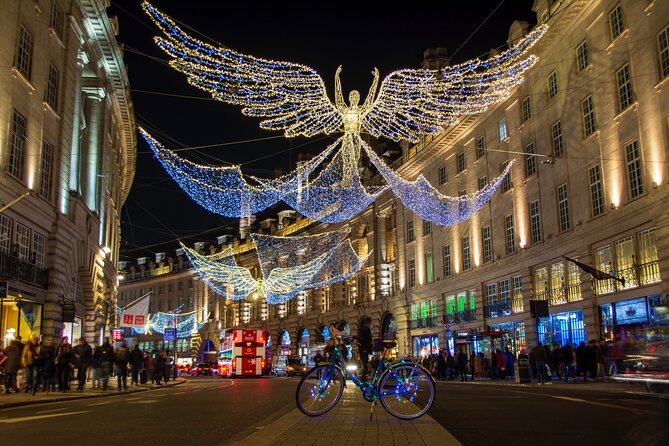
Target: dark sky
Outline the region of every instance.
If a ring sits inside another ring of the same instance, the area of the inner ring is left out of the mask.
[[[332,99],[335,69],[343,64],[342,82],[345,97],[352,88],[366,93],[372,81],[371,70],[377,66],[382,78],[396,69],[418,67],[426,48],[445,47],[453,57],[451,63],[458,63],[487,53],[490,49],[505,45],[509,27],[514,20],[524,20],[536,24],[536,16],[531,10],[533,0],[408,2],[401,8],[388,8],[385,2],[310,2],[307,7],[291,2],[274,2],[272,7],[253,1],[192,1],[154,0],[154,5],[178,21],[233,49],[260,57],[301,63],[316,69],[323,78]],[[238,107],[212,100],[207,94],[189,85],[184,76],[154,58],[166,60],[166,56],[154,45],[152,38],[158,31],[140,8],[141,0],[112,0],[111,14],[117,14],[120,26],[119,42],[124,45],[137,123],[143,126],[168,148],[221,144],[280,135],[258,128],[258,120],[242,116]],[[162,251],[173,253],[177,239],[212,240],[218,235],[233,232],[234,222],[210,213],[197,205],[172,181],[154,158],[143,140],[138,137],[136,177],[122,213],[122,253],[131,259]],[[242,164],[244,172],[259,176],[271,176],[276,167],[289,168],[301,151],[315,153],[329,144],[330,140],[313,141],[317,138],[296,138],[291,141],[282,138],[181,152],[180,155],[201,163],[218,165],[224,162]],[[207,38],[185,29],[203,40]],[[490,14],[479,30],[475,31]]]

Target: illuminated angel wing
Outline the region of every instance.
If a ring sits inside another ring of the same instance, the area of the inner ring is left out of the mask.
[[[483,113],[488,107],[508,98],[512,88],[523,82],[523,75],[538,59],[534,56],[526,53],[546,31],[547,26],[540,26],[507,51],[484,61],[475,59],[462,64],[437,70],[407,69],[396,71],[387,76],[382,83],[379,93],[372,107],[363,120],[363,127],[374,136],[384,136],[397,141],[402,139],[416,142],[420,136],[440,132],[447,126],[457,121],[459,116]]]
[[[284,131],[287,138],[302,135],[309,137],[320,133],[329,134],[342,129],[341,115],[328,98],[322,78],[311,68],[300,64],[267,60],[243,54],[227,48],[214,46],[200,41],[183,32],[172,20],[147,2],[142,5],[163,33],[164,37],[155,37],[156,43],[173,58],[169,65],[187,75],[189,83],[210,93],[217,100],[242,106],[242,113],[248,116],[266,118],[259,124],[262,129]]]

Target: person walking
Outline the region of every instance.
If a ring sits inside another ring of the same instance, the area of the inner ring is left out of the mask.
[[[506,347],[505,350],[504,355],[506,362],[506,375],[509,379],[514,377],[515,369],[515,360],[514,353],[510,351],[510,347]]]
[[[87,370],[91,364],[93,353],[91,347],[84,338],[79,338],[79,345],[74,349],[76,361],[78,386],[77,391],[83,391],[86,382]]]
[[[16,392],[19,391],[17,387],[17,374],[21,366],[21,355],[22,349],[18,340],[14,340],[3,352],[7,358],[4,360],[3,365],[5,377],[5,393],[9,394],[11,388]]]
[[[467,380],[466,372],[467,366],[467,355],[463,351],[460,347],[456,359],[457,364],[458,372],[461,381],[466,382]]]
[[[505,355],[499,348],[498,350],[497,348],[495,357],[496,359],[496,367],[498,372],[497,377],[500,379],[505,379],[506,375],[506,367],[507,367]]]
[[[40,357],[42,364],[41,378],[43,382],[45,395],[48,395],[51,389],[54,385],[54,381],[56,374],[55,355],[55,351],[51,342],[52,341],[45,341],[40,352]]]
[[[439,380],[445,380],[446,378],[446,363],[445,354],[444,352],[440,350],[437,356],[436,369],[437,370],[436,377]]]
[[[596,348],[596,358],[597,378],[604,378],[606,375],[606,362],[608,355],[608,348],[603,338],[600,338],[598,344]]]
[[[92,379],[92,389],[101,388],[101,377],[102,373],[101,364],[101,346],[95,346],[94,352],[91,359]]]
[[[130,355],[131,375],[131,384],[136,386],[139,382],[139,373],[142,365],[143,359],[143,354],[141,350],[138,345],[135,345]]]
[[[35,335],[31,335],[30,339],[23,349],[21,357],[21,366],[25,369],[25,373],[27,385],[26,384],[25,392],[32,391],[34,395],[34,391],[39,385],[40,362],[39,359],[40,349],[39,338]]]
[[[372,333],[371,328],[372,324],[372,320],[370,316],[365,316],[360,326],[357,340],[359,344],[358,350],[362,366],[362,380],[365,381],[367,377],[369,364],[369,355],[373,354]]]
[[[114,351],[109,341],[109,338],[105,338],[105,342],[103,344],[100,348],[100,355],[101,373],[102,379],[103,391],[106,391],[108,384],[109,379],[112,374],[112,368],[114,360]]]
[[[546,365],[547,357],[546,352],[541,342],[537,342],[537,346],[532,350],[534,353],[534,360],[536,368],[536,375],[539,381],[538,384],[540,385],[548,383],[547,378],[547,370]]]
[[[484,356],[483,352],[479,352],[479,354],[475,356],[474,367],[475,379],[478,380],[482,379],[484,371]]]
[[[120,346],[116,350],[114,354],[114,361],[116,368],[117,375],[118,389],[120,391],[124,389],[127,390],[127,371],[128,363],[130,359],[130,352],[126,343],[124,339]]]
[[[59,391],[65,393],[70,390],[70,375],[71,371],[74,367],[74,352],[71,345],[68,341],[68,337],[63,337],[56,351],[56,362],[59,386]]]

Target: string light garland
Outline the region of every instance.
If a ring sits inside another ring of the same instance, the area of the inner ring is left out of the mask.
[[[208,286],[220,295],[233,300],[243,300],[253,293],[260,292],[271,305],[288,301],[306,289],[317,288],[348,279],[360,270],[371,254],[359,257],[346,237],[350,231],[346,228],[314,235],[295,237],[281,237],[258,234],[251,234],[256,247],[262,278],[255,279],[248,268],[237,266],[230,246],[223,248],[221,252],[209,255],[204,255],[182,244],[183,248],[193,267]]]
[[[423,176],[412,182],[401,179],[362,141],[360,134],[364,131],[376,137],[417,142],[421,137],[442,132],[447,126],[457,123],[461,116],[479,114],[509,97],[514,87],[523,82],[523,75],[538,59],[528,51],[548,29],[545,25],[539,26],[508,50],[485,60],[476,59],[460,64],[435,70],[417,69],[401,69],[390,74],[379,84],[379,70],[373,70],[373,82],[362,105],[359,91],[350,91],[348,105],[344,99],[340,80],[341,66],[335,73],[335,104],[328,99],[323,80],[313,68],[301,64],[263,59],[200,41],[181,30],[174,21],[145,1],[142,6],[164,35],[155,38],[156,44],[171,57],[170,65],[186,75],[189,83],[208,92],[217,100],[241,106],[243,115],[261,118],[260,128],[283,131],[285,137],[306,136],[343,132],[343,136],[316,157],[289,174],[274,180],[251,177],[252,183],[245,182],[239,167],[213,167],[196,165],[163,148],[143,130],[143,135],[166,170],[194,200],[207,209],[227,217],[246,217],[283,200],[301,214],[328,223],[346,221],[363,210],[389,187],[410,208],[424,219],[439,225],[453,225],[469,217],[488,201],[503,179],[503,175],[478,193],[463,197],[450,197],[439,194]],[[389,184],[368,188],[362,184],[357,170],[362,149]],[[310,177],[332,153],[332,158],[311,182]]]
[[[158,312],[149,314],[144,328],[131,328],[131,333],[140,335],[156,333],[164,334],[165,328],[177,328],[177,338],[186,338],[191,336],[193,330],[198,331],[208,322],[197,320],[197,312],[194,311],[185,313],[179,312],[183,307],[183,303],[175,311],[165,312]],[[121,314],[123,310],[117,306],[117,314]]]

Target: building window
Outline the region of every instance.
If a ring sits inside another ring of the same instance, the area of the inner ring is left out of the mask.
[[[513,214],[505,216],[505,224],[506,246],[506,253],[511,254],[515,252],[515,236],[514,221]]]
[[[63,10],[60,6],[57,1],[54,1],[53,6],[50,24],[50,26],[54,31],[57,36],[62,40],[64,27],[63,28],[64,20],[64,14]]]
[[[485,155],[485,140],[484,136],[480,136],[480,137],[476,139],[476,158],[477,160],[481,158]]]
[[[659,33],[657,38],[658,44],[658,53],[659,57],[661,78],[669,76],[669,26],[667,26]]]
[[[36,231],[33,235],[33,253],[31,261],[40,268],[44,268],[45,262],[44,262],[46,255],[46,239],[43,235]]]
[[[483,258],[483,262],[486,263],[492,262],[493,258],[491,232],[490,226],[482,227],[482,240]]]
[[[427,220],[423,220],[423,236],[431,234],[431,222]]]
[[[485,188],[488,184],[487,176],[483,176],[478,179],[478,189],[479,191]]]
[[[577,68],[578,72],[583,71],[587,67],[589,62],[588,57],[588,51],[586,41],[584,41],[576,48],[577,58]]]
[[[466,168],[466,163],[464,151],[462,151],[457,154],[456,158],[457,164],[457,173],[459,173],[465,170]]]
[[[448,179],[446,167],[447,166],[443,165],[439,167],[438,172],[438,180],[440,185],[447,183]]]
[[[548,91],[548,95],[549,99],[551,99],[555,97],[558,93],[558,87],[557,76],[556,71],[552,71],[549,75],[547,79]]]
[[[450,245],[444,245],[443,248],[443,273],[444,277],[448,277],[452,275],[451,258],[451,252]]]
[[[30,228],[20,223],[16,223],[16,237],[15,241],[16,245],[16,252],[12,254],[18,254],[18,257],[23,260],[29,260],[30,252],[31,232]]]
[[[527,121],[531,118],[531,108],[530,97],[528,96],[523,99],[521,103],[521,120],[523,123]]]
[[[625,146],[626,157],[627,163],[628,183],[631,198],[635,198],[643,194],[644,191],[643,184],[639,144],[638,140],[635,140]]]
[[[525,146],[525,168],[526,178],[528,178],[536,173],[537,167],[536,163],[535,150],[535,146],[534,142],[531,142]]]
[[[503,116],[498,122],[498,125],[499,141],[503,141],[508,137],[506,120]]]
[[[158,294],[161,295],[164,293],[164,287],[163,285],[159,285],[158,288]]]
[[[409,286],[410,288],[415,286],[416,280],[415,259],[410,259],[409,262]]]
[[[553,156],[557,158],[562,156],[564,154],[563,145],[563,141],[561,125],[561,121],[556,121],[551,127],[551,141]]]
[[[178,289],[179,291],[183,290],[183,284],[182,282],[178,282]]]
[[[619,3],[609,14],[609,20],[611,36],[612,40],[614,40],[621,35],[624,30],[624,26],[622,13],[622,9]]]
[[[43,141],[41,166],[40,181],[40,187],[39,192],[40,196],[48,200],[50,199],[52,185],[51,180],[52,174],[53,146],[45,140]]]
[[[603,187],[602,183],[600,167],[598,163],[589,169],[590,192],[591,198],[591,206],[592,216],[595,217],[601,215],[604,211]]]
[[[468,235],[461,238],[462,248],[462,266],[463,271],[469,270],[471,268],[470,249],[470,244]]]
[[[646,285],[652,283],[660,282],[659,260],[657,250],[655,228],[651,228],[638,234],[639,256],[639,280],[641,285]]]
[[[501,188],[502,192],[506,192],[510,190],[512,186],[510,178],[510,171],[509,171],[502,181],[501,186]],[[509,162],[508,160],[501,163],[500,168],[500,173],[502,173],[507,169]]]
[[[523,299],[522,292],[522,275],[513,277],[513,287],[512,310],[513,313],[522,313],[524,309]]]
[[[582,298],[580,280],[580,271],[579,266],[572,262],[568,262],[568,278],[567,295],[567,299],[569,302],[581,300]],[[574,260],[578,260],[577,258]]]
[[[499,301],[502,302],[509,302],[511,297],[510,290],[510,283],[509,279],[504,279],[499,281]]]
[[[542,239],[541,226],[540,205],[538,200],[529,203],[530,230],[531,232],[531,243],[539,243]]]
[[[593,134],[596,130],[596,122],[594,106],[592,96],[590,95],[581,102],[584,137],[587,137]]]
[[[23,176],[25,152],[25,146],[27,139],[27,124],[26,119],[14,110],[12,120],[12,128],[10,144],[9,162],[8,169],[9,174],[22,181],[23,181]]]
[[[173,285],[174,284],[170,283],[168,285],[168,292],[173,292]]]
[[[59,74],[57,69],[51,64],[49,67],[48,81],[46,93],[45,101],[51,108],[55,112],[57,112],[57,107],[59,84]]]
[[[432,283],[434,280],[433,257],[431,252],[427,253],[425,253],[425,277],[426,283]]]
[[[559,217],[559,222],[560,230],[563,231],[570,229],[571,225],[569,204],[568,197],[568,191],[567,184],[563,183],[562,185],[558,186],[556,190],[557,194],[558,209]]]
[[[618,100],[619,110],[621,111],[632,105],[634,101],[633,96],[630,68],[629,64],[625,64],[621,69],[616,72],[618,91]]]
[[[408,221],[407,221],[406,225],[407,231],[407,242],[412,242],[415,240],[414,231],[414,225],[412,220]]]
[[[33,45],[33,37],[23,25],[21,25],[19,32],[18,48],[16,58],[16,69],[22,74],[25,79],[30,80],[31,76]]]
[[[13,220],[5,215],[0,213],[0,251],[7,253],[10,252],[12,243],[12,236]]]
[[[486,300],[488,305],[494,304],[497,303],[498,299],[497,292],[497,283],[489,283],[491,284],[486,284]]]

